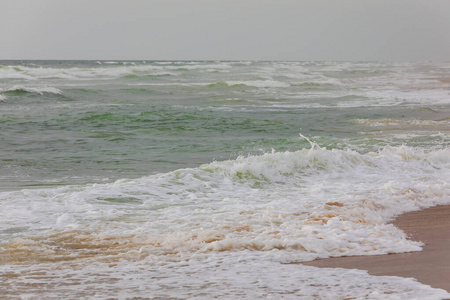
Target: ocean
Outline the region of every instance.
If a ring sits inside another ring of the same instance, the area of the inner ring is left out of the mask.
[[[322,269],[295,263],[329,257],[397,253],[421,250],[421,242],[406,239],[406,234],[388,222],[400,214],[440,204],[450,204],[450,63],[307,62],[257,61],[0,61],[0,293],[3,299],[385,299],[439,299],[450,295],[409,278],[373,276],[362,270]]]

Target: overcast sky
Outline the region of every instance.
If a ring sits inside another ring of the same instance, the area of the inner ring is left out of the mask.
[[[450,0],[292,0],[121,0],[0,0],[0,59],[53,59],[180,60],[331,60],[450,61]]]

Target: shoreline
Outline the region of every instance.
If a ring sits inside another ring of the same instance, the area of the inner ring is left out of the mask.
[[[430,285],[434,288],[439,288],[450,291],[450,205],[441,205],[418,211],[403,214],[397,217],[392,223],[406,233],[409,239],[424,242],[423,251],[394,254],[366,256],[354,256],[320,259],[313,261],[300,263],[304,265],[326,268],[337,268],[358,269],[367,270],[371,275],[382,276],[390,276],[411,277],[424,284]]]

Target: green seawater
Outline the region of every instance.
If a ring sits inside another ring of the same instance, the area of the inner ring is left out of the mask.
[[[298,134],[305,135],[326,149],[350,149],[365,153],[378,150],[385,146],[405,145],[427,149],[446,148],[449,143],[449,108],[448,83],[439,81],[450,69],[450,64],[412,63],[277,62],[144,62],[46,61],[1,61],[0,78],[0,189],[5,190],[41,186],[110,182],[122,178],[133,178],[190,167],[196,167],[206,163],[271,152],[294,151],[309,147],[309,143]]]

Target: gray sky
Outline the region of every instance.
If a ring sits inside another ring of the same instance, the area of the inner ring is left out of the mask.
[[[294,0],[139,0],[0,0],[0,59],[90,59],[201,60],[335,60],[450,61],[450,0]]]

